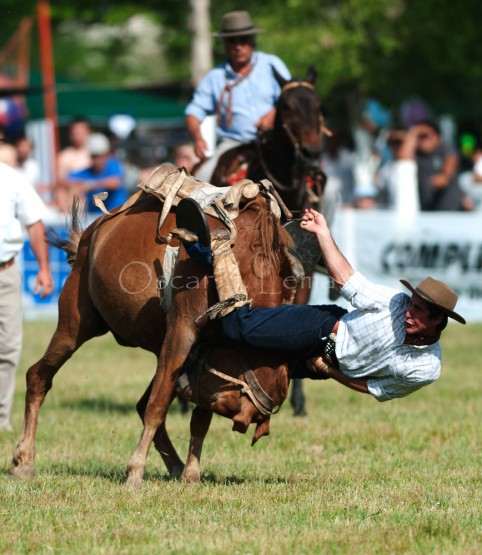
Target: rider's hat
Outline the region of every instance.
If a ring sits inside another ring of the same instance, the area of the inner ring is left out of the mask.
[[[465,319],[454,311],[457,302],[458,296],[452,289],[442,282],[431,277],[427,277],[414,287],[407,281],[400,278],[400,282],[412,292],[436,307],[449,317],[463,324],[466,323]]]
[[[250,15],[247,11],[232,11],[222,15],[221,26],[221,32],[212,33],[214,37],[220,37],[222,38],[239,36],[252,35],[264,32],[264,30],[255,28]]]

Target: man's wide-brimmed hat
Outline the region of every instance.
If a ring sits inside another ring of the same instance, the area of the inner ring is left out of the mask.
[[[436,307],[449,317],[463,324],[466,324],[465,319],[454,311],[458,298],[456,293],[452,289],[442,282],[431,277],[427,277],[414,287],[407,281],[400,278],[400,282],[412,292]]]
[[[255,28],[250,15],[247,11],[233,11],[227,13],[222,16],[221,27],[221,32],[212,33],[214,37],[228,37],[252,35],[264,32],[264,30]]]

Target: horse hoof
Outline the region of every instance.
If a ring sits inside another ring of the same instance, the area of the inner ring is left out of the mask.
[[[11,475],[16,478],[21,479],[25,479],[32,478],[35,472],[34,465],[32,464],[20,464],[14,466],[11,470]]]
[[[127,479],[126,484],[128,488],[133,489],[137,489],[141,486],[142,482],[142,477],[134,475],[131,475],[127,477]]]
[[[184,465],[180,466],[177,466],[173,468],[169,471],[169,475],[171,479],[176,480],[178,480],[182,478],[184,470]]]
[[[184,472],[181,478],[183,483],[195,484],[199,484],[201,482],[200,473],[198,472]]]

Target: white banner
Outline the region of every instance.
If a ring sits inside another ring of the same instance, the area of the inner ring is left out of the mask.
[[[453,212],[428,212],[420,213],[411,218],[405,218],[394,210],[375,210],[369,211],[345,209],[337,212],[332,229],[333,235],[340,249],[355,269],[360,271],[373,282],[387,285],[408,292],[399,282],[400,277],[406,279],[414,285],[429,275],[446,283],[456,291],[459,296],[457,311],[469,321],[482,321],[482,220],[480,212],[469,213]],[[316,275],[310,304],[322,304],[332,302],[328,300],[328,279],[321,275]],[[347,305],[337,300],[339,304]]]

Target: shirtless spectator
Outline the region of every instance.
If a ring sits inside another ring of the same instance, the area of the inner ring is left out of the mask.
[[[60,151],[58,158],[57,171],[56,203],[62,212],[68,212],[72,202],[72,188],[66,186],[65,178],[72,172],[78,171],[90,166],[92,161],[87,149],[87,141],[91,133],[91,126],[87,119],[79,117],[72,120],[69,126],[69,138],[71,145]]]

